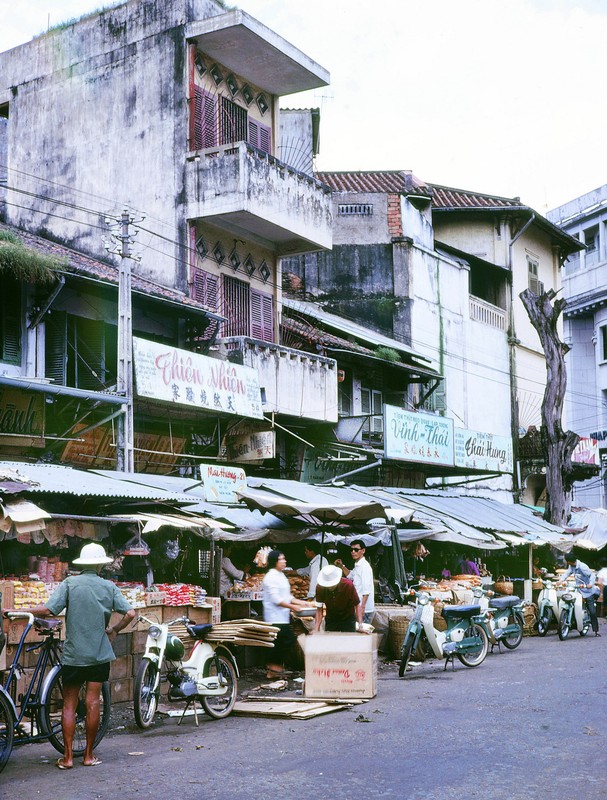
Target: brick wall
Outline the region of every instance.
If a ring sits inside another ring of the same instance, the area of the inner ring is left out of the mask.
[[[401,237],[403,234],[400,198],[400,194],[389,194],[387,203],[388,225],[388,232],[393,237]]]

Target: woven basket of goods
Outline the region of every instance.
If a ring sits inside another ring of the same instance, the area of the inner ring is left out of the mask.
[[[442,614],[445,604],[441,602],[436,602],[434,605],[434,618],[433,622],[435,629],[441,631],[445,631],[447,628],[447,623]]]
[[[503,576],[499,576],[495,582],[494,585],[495,592],[501,595],[513,595],[513,583],[510,579]]]
[[[409,625],[409,618],[404,616],[395,616],[389,618],[388,640],[390,653],[395,658],[399,658],[405,635]]]
[[[535,603],[531,603],[526,605],[523,611],[523,615],[524,625],[523,632],[525,636],[533,636],[537,635],[537,627],[538,607]]]

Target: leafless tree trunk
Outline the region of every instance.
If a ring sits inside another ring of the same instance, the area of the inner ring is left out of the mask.
[[[563,526],[568,522],[571,506],[571,495],[575,470],[572,460],[572,455],[580,437],[572,431],[564,432],[562,428],[562,414],[567,380],[564,356],[570,348],[558,338],[557,321],[566,304],[564,297],[551,302],[557,296],[553,290],[537,295],[527,288],[519,296],[540,339],[546,359],[547,382],[541,409],[542,418],[541,439],[547,463],[546,480],[547,498],[544,519],[556,525]]]

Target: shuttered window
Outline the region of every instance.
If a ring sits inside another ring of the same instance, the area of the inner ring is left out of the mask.
[[[248,115],[246,110],[226,97],[221,96],[220,101],[220,144],[229,144],[247,140],[247,121]]]
[[[251,334],[252,338],[258,339],[269,342],[273,341],[274,324],[273,315],[273,300],[271,295],[262,293],[255,290],[251,290],[250,304],[251,310]]]
[[[21,287],[18,281],[8,277],[0,276],[0,361],[15,364],[21,364],[22,321],[21,316],[22,303]]]
[[[106,322],[68,315],[64,312],[54,312],[47,317],[45,343],[45,376],[57,384],[95,391],[101,391],[116,384],[117,364],[117,327]]]
[[[190,102],[190,149],[195,150],[215,147],[218,143],[216,100],[210,93],[195,84],[192,98]]]
[[[222,315],[226,317],[227,321],[224,326],[225,336],[250,336],[250,289],[249,284],[229,276],[223,276],[223,294]]]
[[[271,129],[268,127],[260,123],[253,120],[249,120],[248,127],[248,142],[255,147],[264,152],[269,153],[271,152]]]
[[[219,300],[219,277],[199,268],[192,268],[192,298],[212,311],[217,311]],[[210,319],[203,332],[197,336],[202,341],[208,341],[216,334],[220,323],[216,320]]]

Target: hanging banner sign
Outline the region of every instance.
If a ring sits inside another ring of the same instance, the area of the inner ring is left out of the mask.
[[[214,464],[200,464],[200,470],[201,480],[203,481],[205,498],[208,502],[221,503],[238,503],[236,492],[246,488],[246,474],[244,469]]]
[[[271,430],[268,431],[254,431],[238,435],[227,435],[224,440],[225,448],[225,459],[230,462],[247,462],[275,458],[275,432]]]
[[[7,387],[0,387],[0,444],[13,447],[21,446],[30,447],[45,447],[44,430],[44,395],[40,393],[29,393]]]
[[[572,461],[598,467],[601,465],[599,447],[599,441],[595,438],[591,438],[581,437],[572,455]]]
[[[262,419],[261,395],[257,371],[251,368],[142,339],[133,338],[133,355],[135,372],[136,392],[138,396],[209,410]]]
[[[455,427],[454,432],[455,454],[455,465],[459,467],[507,473],[513,472],[513,461],[512,440],[507,437],[498,436],[488,433],[468,430]]]
[[[386,458],[396,459],[422,463],[446,465],[452,466],[454,462],[453,421],[447,418],[422,413],[410,412],[396,406],[384,405],[384,445]]]

